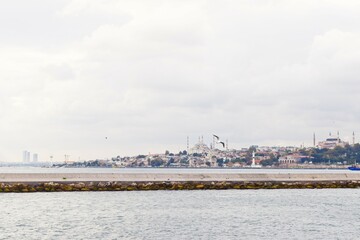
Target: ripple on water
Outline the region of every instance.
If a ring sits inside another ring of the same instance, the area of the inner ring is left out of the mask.
[[[355,239],[359,228],[360,208],[358,202],[360,191],[356,189],[343,189],[295,190],[273,190],[241,191],[237,190],[217,191],[167,191],[133,192],[73,192],[20,194],[12,193],[0,195],[0,203],[2,207],[0,214],[0,239],[180,239],[325,239]]]

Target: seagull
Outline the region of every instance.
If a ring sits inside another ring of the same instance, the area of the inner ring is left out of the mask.
[[[223,142],[217,142],[223,145],[223,148],[225,148],[225,143]]]
[[[219,142],[219,137],[218,136],[213,134],[213,135]]]

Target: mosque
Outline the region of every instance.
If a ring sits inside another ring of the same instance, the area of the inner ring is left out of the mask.
[[[333,149],[338,146],[340,147],[344,147],[350,143],[341,140],[339,136],[339,132],[338,132],[336,137],[331,136],[331,132],[328,138],[324,141],[322,141],[318,143],[318,147],[321,149]],[[353,134],[354,136],[354,133]]]
[[[199,138],[198,144],[197,142],[193,147],[189,149],[189,153],[192,154],[196,153],[199,154],[209,154],[211,150],[211,148],[210,148],[204,143],[203,138],[204,137]]]

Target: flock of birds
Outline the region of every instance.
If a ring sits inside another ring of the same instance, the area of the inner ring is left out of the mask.
[[[219,140],[221,139],[216,135],[213,134],[213,137],[216,138],[216,143],[221,144],[222,144],[223,148],[225,148],[225,143]]]

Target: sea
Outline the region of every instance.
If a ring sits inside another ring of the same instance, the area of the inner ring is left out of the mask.
[[[284,189],[282,190],[209,190],[187,191],[145,191],[123,192],[74,192],[32,193],[0,193],[0,239],[123,239],[359,239],[360,229],[360,189]],[[207,169],[194,170],[186,169],[121,169],[58,169],[0,168],[0,172],[51,172],[55,171],[78,172],[88,171],[92,172],[135,171],[178,171],[182,172],[210,171]],[[249,169],[249,171],[263,172],[276,170]],[[303,170],[299,172],[316,171],[327,171],[325,170]],[[347,170],[327,170],[331,172],[342,172]],[[225,171],[220,169],[212,169],[211,171]],[[247,171],[239,169],[230,171]],[[277,170],[283,172],[292,170]]]

